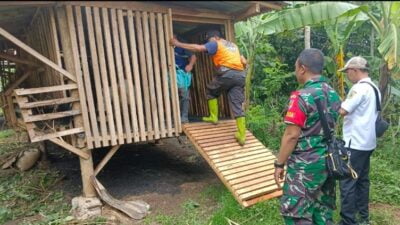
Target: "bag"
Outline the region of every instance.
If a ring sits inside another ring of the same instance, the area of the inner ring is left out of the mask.
[[[318,96],[313,95],[316,103],[322,127],[323,128],[324,138],[327,143],[327,148],[326,165],[329,176],[335,179],[341,179],[348,178],[357,179],[358,177],[356,171],[352,168],[351,163],[351,152],[345,147],[345,143],[343,140],[336,137],[332,134],[329,128],[327,120],[324,112],[323,111],[322,105]]]
[[[389,127],[389,123],[381,116],[381,105],[379,99],[378,91],[371,83],[367,82],[359,82],[362,83],[366,83],[370,85],[373,89],[375,93],[376,103],[378,114],[378,116],[376,120],[375,125],[376,137],[381,137],[388,128]]]
[[[191,73],[183,70],[177,66],[176,67],[177,84],[178,88],[187,89],[190,87],[191,83]]]

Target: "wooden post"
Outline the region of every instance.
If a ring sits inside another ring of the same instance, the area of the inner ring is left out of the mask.
[[[311,48],[311,36],[310,38],[311,31],[310,26],[305,26],[304,31],[304,37],[305,45],[305,49],[310,48]]]
[[[75,32],[71,32],[71,28],[75,28],[73,23],[72,12],[72,8],[69,6],[67,9],[69,15],[68,16],[69,22],[67,19],[65,8],[57,8],[57,14],[60,30],[60,34],[63,52],[63,57],[65,65],[67,70],[72,72],[76,71],[76,66],[74,62],[79,61],[74,59],[74,57],[78,57],[78,55],[74,55],[73,51],[72,42],[71,36],[76,34]],[[91,150],[85,148],[85,138],[79,135],[77,141],[76,146],[89,155],[88,159],[80,158],[81,173],[82,177],[83,195],[85,197],[92,197],[96,196],[96,192],[90,182],[90,178],[94,173],[92,157]],[[80,115],[74,117],[74,123],[75,127],[83,127],[83,119]],[[71,92],[71,97],[79,97],[79,92],[75,90]],[[72,105],[72,109],[80,109],[80,103],[76,103]],[[75,50],[77,50],[76,42],[75,44]],[[85,104],[85,102],[81,102],[81,104]]]

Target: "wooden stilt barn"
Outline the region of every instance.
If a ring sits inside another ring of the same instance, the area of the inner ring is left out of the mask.
[[[80,160],[84,197],[97,196],[89,177],[98,173],[121,145],[139,142],[144,142],[181,135],[183,130],[217,174],[243,206],[249,206],[259,201],[281,195],[272,177],[274,155],[248,132],[248,141],[244,147],[239,147],[232,137],[236,127],[232,121],[225,121],[216,126],[202,123],[191,123],[182,127],[180,120],[180,114],[173,48],[168,43],[174,32],[184,36],[190,43],[204,43],[204,32],[211,27],[220,29],[227,40],[234,40],[234,22],[272,9],[279,10],[283,2],[259,2],[255,1],[237,2],[182,2],[178,1],[132,2],[65,2],[47,1],[37,2],[12,1],[0,3],[0,61],[1,103],[8,125],[26,129],[32,142],[50,141],[76,154]],[[198,59],[194,71],[190,115],[200,117],[208,114],[205,96],[205,84],[212,79],[213,71],[211,60],[206,54],[197,54]],[[90,153],[101,147],[111,147],[109,153],[95,168]],[[226,96],[220,96],[220,117],[232,118]]]

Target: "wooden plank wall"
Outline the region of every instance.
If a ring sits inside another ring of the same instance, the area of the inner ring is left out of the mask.
[[[53,8],[40,8],[36,15],[31,22],[30,26],[27,27],[26,38],[24,42],[31,47],[58,65],[61,65],[61,58],[58,38],[55,23],[56,25],[55,19],[56,20]],[[37,59],[23,51],[18,51],[21,57],[29,59],[30,61],[37,62],[38,66],[44,66],[44,72],[35,72],[21,85],[25,88],[29,88],[60,85],[64,83],[63,76],[59,76],[57,71],[40,63]],[[51,97],[58,98],[64,97],[66,93],[60,92],[50,93]],[[44,96],[42,95],[38,96],[38,99],[45,99],[48,97],[49,93]]]
[[[162,13],[83,6],[66,6],[72,8],[73,14],[71,21],[76,31],[71,37],[72,42],[76,42],[82,73],[82,81],[78,81],[78,85],[82,87],[86,100],[80,103],[86,106],[88,113],[89,131],[86,131],[87,139],[89,148],[94,148],[125,144],[135,142],[152,140],[167,137],[178,136],[181,130],[175,74],[172,48],[168,42],[172,34],[171,12],[167,13]]]
[[[6,119],[8,124],[15,128],[20,125],[16,116],[15,110],[19,111],[13,103],[16,101],[12,94],[12,89],[17,87],[32,88],[38,87],[60,85],[65,81],[57,73],[55,70],[45,65],[32,56],[13,44],[5,42],[1,42],[3,43],[0,48],[4,54],[4,50],[16,50],[16,55],[14,56],[14,51],[7,52],[7,54],[19,59],[25,59],[21,61],[29,62],[29,64],[17,64],[15,76],[8,77],[6,81],[2,79],[3,91],[19,79],[26,75],[26,78],[10,89],[6,94],[8,96],[2,96],[3,101],[8,108],[6,110]],[[22,41],[52,61],[61,66],[61,58],[59,48],[57,33],[55,25],[55,16],[52,8],[40,8],[30,22],[25,28],[26,33]],[[51,98],[60,98],[65,96],[65,92],[52,92],[54,93],[39,94],[29,97],[33,97],[37,100],[45,100]],[[36,69],[43,66],[44,70],[38,70]]]

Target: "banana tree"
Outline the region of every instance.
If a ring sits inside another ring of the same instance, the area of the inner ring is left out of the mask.
[[[247,110],[250,104],[251,83],[254,73],[255,65],[254,60],[255,62],[255,56],[257,44],[257,40],[258,40],[265,34],[256,30],[256,28],[261,22],[260,16],[256,17],[252,17],[245,21],[236,23],[235,25],[236,37],[239,43],[240,47],[244,50],[244,54],[247,59],[247,63],[248,63],[246,76],[245,93],[245,110]]]
[[[303,7],[284,10],[277,12],[273,14],[266,14],[262,17],[263,21],[257,28],[258,31],[268,35],[278,33],[285,31],[290,30],[301,28],[307,26],[317,25],[327,21],[334,21],[339,18],[343,18],[352,16],[356,15],[360,13],[361,8],[366,8],[366,6],[360,6],[348,3],[342,2],[319,2],[309,5],[303,6]]]
[[[337,81],[337,87],[340,95],[343,99],[345,95],[344,85],[345,81],[343,72],[336,71],[344,66],[344,65],[345,47],[349,38],[351,33],[355,31],[359,26],[363,24],[368,17],[358,16],[361,14],[358,14],[352,17],[341,17],[337,19],[333,22],[325,22],[324,27],[331,44],[332,52],[334,56],[334,62],[336,66],[335,70],[333,72]]]
[[[383,62],[380,70],[380,74],[379,87],[383,97],[383,101],[385,104],[387,99],[388,93],[388,88],[389,82],[391,78],[397,79],[400,78],[400,46],[399,48],[400,40],[400,2],[380,2],[378,6],[379,6],[379,14],[375,15],[367,8],[362,10],[369,18],[369,20],[373,26],[380,40],[380,43],[378,47],[379,52],[383,58]]]
[[[273,13],[274,14],[268,13],[261,16],[250,18],[246,21],[235,24],[237,39],[244,50],[245,55],[248,59],[248,69],[246,78],[245,95],[246,95],[245,106],[246,110],[250,104],[251,82],[254,75],[254,70],[255,48],[257,47],[258,41],[263,36],[282,32],[287,30],[291,30],[306,27],[304,26],[319,24],[331,20],[335,20],[340,17],[353,16],[359,13],[361,7],[356,5],[342,2],[320,2],[313,4],[304,6],[297,8],[288,9]]]

